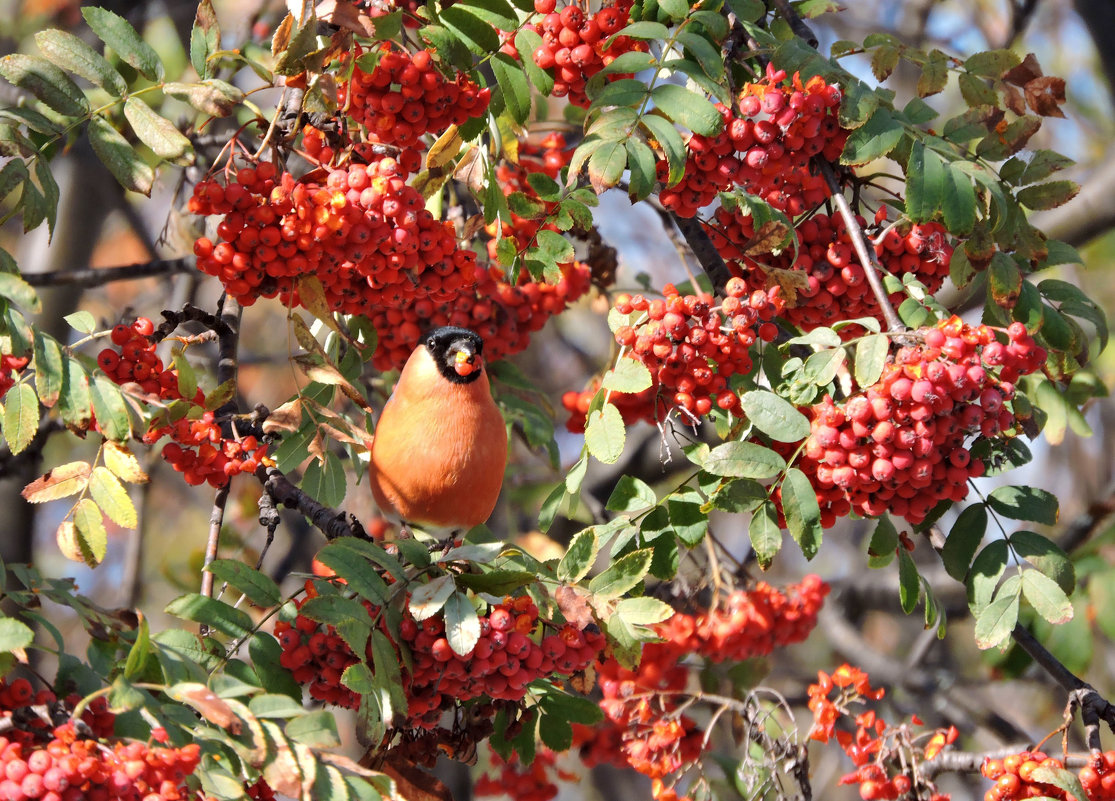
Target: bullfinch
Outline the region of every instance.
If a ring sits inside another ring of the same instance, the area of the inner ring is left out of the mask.
[[[429,332],[409,357],[376,426],[370,452],[370,483],[375,500],[382,511],[424,528],[464,530],[484,522],[491,514],[499,496],[505,470],[508,444],[505,423],[492,398],[482,356],[483,340],[474,332],[460,327],[440,327]]]

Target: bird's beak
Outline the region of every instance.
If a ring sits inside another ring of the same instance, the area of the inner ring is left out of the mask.
[[[455,352],[454,363],[454,368],[458,375],[465,376],[469,375],[481,367],[481,360],[480,356],[470,350],[460,349]]]

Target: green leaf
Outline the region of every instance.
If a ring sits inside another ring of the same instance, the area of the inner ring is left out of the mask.
[[[341,743],[337,724],[333,713],[327,710],[316,710],[297,716],[286,725],[285,730],[286,735],[295,741],[314,748],[328,749],[338,747]]]
[[[205,624],[217,631],[232,637],[247,637],[253,628],[253,622],[250,616],[244,611],[217,600],[203,596],[197,593],[188,593],[172,601],[165,609],[166,613],[179,618]]]
[[[978,616],[994,596],[996,587],[1005,571],[1009,555],[1008,546],[1006,540],[995,540],[983,548],[972,563],[966,578],[969,604],[974,614]]]
[[[653,489],[640,479],[629,475],[621,476],[607,501],[605,508],[611,511],[628,512],[637,512],[657,504],[657,496]]]
[[[123,97],[127,90],[127,83],[115,68],[99,53],[94,50],[81,39],[65,31],[54,29],[48,29],[35,34],[36,43],[45,56],[54,64],[87,80],[116,97]]]
[[[917,95],[922,98],[936,94],[942,91],[947,84],[948,76],[948,56],[940,50],[934,49],[927,60],[922,66],[922,73],[917,83]]]
[[[0,76],[33,95],[55,111],[67,117],[79,117],[89,112],[89,104],[84,94],[68,75],[53,63],[42,57],[17,53],[13,53],[0,58]]]
[[[1021,289],[1022,277],[1018,264],[1012,257],[1001,251],[997,250],[991,260],[988,270],[988,284],[991,297],[997,304],[1008,308],[1012,306],[1017,298]]]
[[[84,498],[76,506],[73,514],[74,532],[78,551],[84,560],[90,567],[94,567],[104,560],[107,550],[107,534],[103,520],[103,514],[92,499]]]
[[[521,64],[504,53],[496,53],[489,62],[502,93],[505,105],[515,122],[522,124],[526,122],[530,115],[531,109],[531,92],[529,82]]]
[[[592,567],[599,551],[599,543],[594,530],[586,529],[575,535],[566,552],[558,564],[556,571],[557,579],[569,583],[575,583],[584,578]]]
[[[626,36],[637,39],[648,40],[664,40],[669,38],[669,31],[667,27],[661,23],[650,21],[638,21],[627,25],[613,36]]]
[[[1011,534],[1009,539],[1010,545],[1019,557],[1031,563],[1037,570],[1054,580],[1066,594],[1072,593],[1075,588],[1075,569],[1073,563],[1066,554],[1056,543],[1037,533],[1025,530],[1020,530]]]
[[[42,309],[41,302],[34,288],[19,275],[10,273],[0,273],[0,298],[8,299],[16,305],[34,313],[39,313]]]
[[[1039,767],[1032,772],[1032,780],[1037,783],[1050,784],[1061,789],[1078,799],[1084,799],[1089,797],[1076,774],[1063,768],[1057,768]]]
[[[474,2],[462,2],[455,4],[459,7],[466,9],[491,25],[502,30],[515,30],[518,25],[518,17],[511,5],[505,0],[478,0]]]
[[[648,626],[663,622],[673,616],[675,611],[670,605],[658,599],[647,597],[640,598],[626,598],[621,600],[616,604],[615,613],[623,618],[631,625],[643,625]]]
[[[900,54],[898,49],[891,45],[882,45],[873,51],[871,61],[871,69],[873,74],[878,81],[883,82],[892,74],[898,63]]]
[[[29,175],[25,162],[19,158],[10,158],[0,169],[0,201],[28,179]]]
[[[868,546],[869,566],[875,568],[886,566],[894,559],[896,551],[899,547],[899,537],[893,522],[888,515],[884,514],[878,521]]]
[[[197,9],[190,37],[189,50],[191,64],[200,78],[208,77],[210,71],[208,61],[211,55],[220,49],[221,34],[217,16],[211,0],[200,0]]]
[[[707,514],[702,511],[699,493],[692,491],[695,501],[688,501],[675,497],[670,497],[666,503],[673,532],[685,546],[691,548],[699,544],[706,534],[709,523]]]
[[[976,219],[976,197],[974,188],[969,178],[950,164],[945,163],[942,184],[941,206],[946,228],[953,234],[964,235],[972,232]]]
[[[688,128],[696,133],[708,136],[716,136],[723,127],[723,120],[719,111],[704,96],[677,84],[660,84],[652,90],[651,97],[656,107],[666,114],[670,119]]]
[[[841,163],[851,165],[865,164],[887,155],[897,146],[904,136],[904,130],[894,118],[890,111],[880,107],[865,124],[853,131],[849,136],[840,159]]]
[[[447,599],[443,610],[446,637],[453,652],[461,656],[465,656],[471,653],[480,637],[481,631],[479,618],[475,609],[465,594],[458,591],[453,594]]]
[[[768,448],[749,442],[732,441],[718,446],[711,451],[701,465],[704,470],[719,476],[741,478],[766,479],[775,477],[786,469],[786,462],[780,455]]]
[[[189,139],[179,132],[171,122],[157,114],[140,98],[132,96],[125,101],[124,114],[138,138],[152,150],[160,158],[182,165],[187,165],[193,162],[193,150]]]
[[[611,464],[617,462],[623,451],[626,434],[623,419],[617,407],[610,403],[605,403],[601,409],[589,413],[585,433],[585,442],[590,454],[603,463]]]
[[[1047,621],[1055,625],[1067,622],[1073,617],[1073,606],[1064,590],[1052,579],[1035,569],[1023,570],[1021,577],[1022,593],[1031,606]]]
[[[963,99],[968,106],[975,109],[994,108],[998,106],[998,97],[994,89],[985,81],[969,73],[961,73],[958,77],[958,85]]]
[[[633,136],[625,141],[625,145],[627,152],[627,164],[630,174],[629,187],[631,196],[637,200],[646,199],[654,190],[657,178],[656,169],[656,156],[646,144]]]
[[[684,174],[687,155],[687,150],[679,132],[670,121],[663,117],[652,113],[644,115],[639,119],[639,123],[659,145],[665,156],[669,170],[666,185],[671,187],[678,182]]]
[[[822,538],[823,531],[820,520],[820,511],[816,493],[807,476],[795,466],[787,470],[785,478],[781,485],[782,506],[788,529],[791,535],[801,548],[806,559],[812,559],[818,551]]]
[[[1075,182],[1068,180],[1059,180],[1027,187],[1018,191],[1016,195],[1018,202],[1032,210],[1042,210],[1051,209],[1063,205],[1075,197],[1079,192],[1081,187]]]
[[[257,606],[266,608],[279,605],[283,598],[279,587],[269,576],[240,561],[228,559],[215,559],[204,569],[245,596]]]
[[[32,629],[23,623],[12,618],[2,617],[0,621],[0,653],[10,653],[30,646],[34,638],[34,633]]]
[[[149,196],[154,182],[154,170],[143,161],[128,141],[106,120],[98,115],[90,119],[88,126],[88,134],[93,150],[101,161],[124,188]]]
[[[317,560],[331,569],[354,591],[361,597],[381,606],[386,604],[389,594],[386,582],[359,547],[351,547],[352,538],[340,538],[322,549],[317,556]],[[367,547],[378,548],[379,546],[369,544]]]
[[[1011,577],[994,600],[978,613],[975,624],[975,638],[978,647],[983,650],[999,646],[1008,639],[1018,619],[1019,605],[1020,581],[1012,581],[1018,577]]]
[[[28,446],[38,432],[39,416],[39,402],[34,389],[29,383],[21,383],[8,391],[4,398],[4,411],[2,423],[2,433],[12,454],[18,454]]]
[[[907,180],[906,213],[914,222],[923,222],[932,219],[937,209],[941,207],[945,185],[945,169],[941,158],[933,151],[925,147],[921,140],[913,144],[906,171]]]
[[[740,398],[744,413],[757,429],[778,442],[798,442],[810,434],[810,421],[794,406],[780,396],[767,390],[755,390],[741,394]]]
[[[818,386],[824,386],[833,381],[840,368],[844,363],[847,355],[843,347],[819,351],[810,355],[805,361],[802,371],[802,376],[809,382]]]
[[[633,552],[618,559],[604,571],[592,579],[588,589],[601,601],[613,600],[622,596],[639,584],[649,571],[653,554],[651,549],[645,548]]]
[[[619,183],[626,168],[627,150],[623,142],[604,142],[598,148],[594,150],[588,161],[588,177],[594,189],[599,193],[615,186]]]
[[[879,379],[885,366],[887,357],[889,353],[889,339],[883,334],[873,334],[864,337],[857,344],[855,353],[854,370],[857,385],[861,388],[866,388],[876,383]]]
[[[782,540],[782,532],[779,526],[777,510],[773,502],[768,500],[753,514],[749,527],[749,535],[751,546],[762,569],[767,569],[772,563],[774,557],[781,548]]]
[[[474,13],[457,6],[441,9],[439,16],[440,22],[468,47],[474,54],[483,55],[499,50],[501,45],[497,32],[491,25],[477,17]]]
[[[978,52],[968,58],[963,65],[968,72],[988,78],[1000,78],[1003,73],[1012,69],[1021,63],[1019,56],[1010,49],[997,49]]]
[[[1025,185],[1038,182],[1061,170],[1071,166],[1075,163],[1072,159],[1054,151],[1045,149],[1040,149],[1035,152],[1033,157],[1026,166],[1019,179],[1019,185]]]
[[[162,81],[164,77],[163,66],[156,52],[145,43],[133,27],[124,19],[115,13],[99,7],[84,7],[81,12],[89,26],[104,43],[112,48],[118,56],[150,80],[157,83]]]
[[[50,408],[56,404],[65,383],[65,369],[63,352],[56,339],[37,331],[34,336],[34,362],[36,391],[43,406]]]
[[[959,581],[964,580],[985,534],[988,521],[988,517],[985,505],[980,502],[969,506],[962,511],[953,525],[945,542],[941,549],[941,558],[947,573],[953,578]]]
[[[531,56],[543,43],[541,36],[533,30],[522,28],[516,34],[516,44],[522,57],[523,66],[531,84],[544,96],[549,96],[553,89],[554,79],[551,74],[537,66]]]
[[[422,621],[431,617],[441,610],[445,603],[456,590],[452,575],[441,575],[424,584],[420,585],[412,591],[408,608],[415,620]]]
[[[137,524],[137,513],[129,495],[121,482],[107,467],[97,466],[93,470],[89,483],[89,490],[94,500],[107,517],[123,528],[135,528]]]
[[[63,389],[59,397],[57,408],[67,424],[80,427],[87,423],[92,414],[92,403],[89,387],[88,377],[80,362],[75,359],[67,357],[64,363],[66,374],[63,384]]]
[[[330,451],[326,451],[324,461],[316,459],[311,461],[305,470],[301,484],[302,489],[323,505],[332,507],[337,506],[343,501],[347,490],[347,485],[344,467],[338,456]]]
[[[638,393],[652,386],[652,378],[649,370],[642,362],[632,358],[619,358],[612,370],[605,374],[602,381],[602,388],[624,393]]]
[[[916,608],[920,593],[920,582],[917,568],[908,550],[904,547],[899,547],[897,551],[899,567],[899,589],[900,603],[904,613],[911,614]]]
[[[988,497],[988,503],[996,512],[1012,519],[1037,522],[1054,526],[1058,520],[1059,502],[1055,495],[1039,488],[1026,486],[1004,486],[995,489]]]
[[[237,87],[218,79],[208,79],[198,83],[189,83],[169,82],[163,86],[164,93],[188,104],[200,112],[216,117],[224,117],[233,113],[245,97],[244,92]]]

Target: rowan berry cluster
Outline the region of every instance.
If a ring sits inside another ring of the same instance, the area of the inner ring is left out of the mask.
[[[545,70],[553,70],[554,85],[550,95],[556,97],[567,97],[571,104],[585,108],[591,104],[585,92],[586,82],[623,53],[634,51],[646,51],[647,47],[644,42],[623,35],[609,39],[629,23],[632,0],[619,0],[611,5],[606,5],[594,14],[587,14],[578,3],[572,3],[557,12],[555,0],[535,0],[534,6],[537,13],[545,15],[540,25],[532,23],[523,27],[540,34],[543,43],[530,54],[535,64]],[[632,76],[615,72],[607,77],[609,81]]]
[[[955,727],[933,731],[915,737],[911,735],[912,727],[924,724],[914,715],[907,726],[891,727],[870,708],[854,717],[855,732],[836,730],[836,723],[841,717],[850,715],[851,705],[880,700],[885,691],[871,688],[868,674],[845,663],[831,674],[818,672],[818,683],[808,686],[809,707],[815,716],[810,738],[826,743],[834,736],[857,768],[839,779],[839,785],[858,784],[861,797],[866,801],[881,799],[892,801],[915,790],[917,798],[927,798],[931,801],[948,801],[948,795],[940,794],[928,780],[909,768],[916,763],[933,759],[943,748],[955,742],[959,734]]]
[[[803,84],[797,72],[786,86],[787,73],[768,65],[764,79],[744,85],[739,97],[739,117],[724,105],[717,105],[725,123],[722,132],[714,137],[695,134],[689,139],[684,178],[677,184],[661,190],[658,198],[665,207],[683,217],[692,217],[721,191],[736,186],[794,217],[819,205],[830,195],[822,177],[810,172],[809,161],[816,155],[835,162],[844,148],[848,132],[840,127],[836,116],[842,97],[840,89],[817,75]],[[658,163],[658,179],[665,183],[669,168],[664,159]]]
[[[414,53],[392,50],[390,44],[383,44],[376,67],[369,74],[356,66],[349,81],[339,85],[339,106],[347,108],[347,113],[363,126],[375,141],[407,148],[415,147],[420,137],[430,132],[441,133],[452,124],[462,125],[470,118],[480,116],[486,112],[490,99],[490,89],[480,87],[462,73],[457,73],[453,81],[447,80],[438,69],[429,50],[420,50]]]
[[[15,384],[17,374],[26,367],[29,362],[29,358],[24,356],[17,357],[10,354],[0,355],[0,399],[2,399],[10,388]]]
[[[510,760],[505,760],[492,749],[491,758],[492,770],[498,770],[497,778],[493,778],[487,774],[480,776],[472,789],[475,796],[508,796],[514,801],[549,801],[558,795],[558,788],[554,779],[570,782],[576,781],[579,777],[557,767],[554,751],[544,748],[537,751],[531,765],[522,765],[516,752],[512,753]]]
[[[1081,768],[1078,774],[1079,780],[1088,797],[1088,801],[1110,801],[1115,798],[1115,751],[1108,751],[1101,754],[1093,753],[1090,763]]]
[[[741,211],[720,207],[706,228],[716,248],[734,274],[742,277],[750,289],[757,290],[778,283],[786,287],[790,300],[782,316],[804,332],[836,321],[868,316],[883,319],[877,300],[866,280],[865,269],[856,256],[851,237],[842,216],[818,213],[797,224],[795,229],[798,241],[796,250],[787,249],[779,253],[750,256],[745,253],[757,238],[753,217]],[[894,228],[887,229],[875,251],[882,267],[893,275],[913,274],[931,293],[939,289],[948,273],[952,250],[942,225],[931,222],[912,226],[904,235]],[[898,290],[890,295],[891,304],[898,305],[905,297]],[[841,329],[844,336],[853,336],[860,328],[851,326]]]
[[[4,735],[10,742],[19,743],[30,747],[43,740],[49,739],[50,725],[42,715],[29,708],[33,706],[46,708],[52,712],[62,707],[68,714],[80,700],[80,696],[72,694],[60,701],[53,691],[45,688],[35,691],[29,680],[22,678],[12,680],[0,679],[0,722],[4,723]],[[96,737],[109,737],[114,733],[115,715],[109,711],[107,701],[101,696],[87,703],[81,719]]]
[[[735,278],[728,283],[725,300],[717,307],[710,295],[682,295],[672,283],[663,288],[663,298],[650,300],[641,295],[617,294],[613,307],[622,315],[637,315],[632,323],[619,326],[614,334],[618,344],[629,349],[624,357],[642,362],[650,371],[653,391],[644,395],[645,403],[633,404],[633,396],[626,396],[620,409],[626,422],[642,419],[648,421],[661,420],[674,408],[691,422],[708,415],[714,406],[731,413],[740,410],[740,397],[728,386],[731,375],[748,373],[752,367],[750,348],[757,340],[772,341],[778,333],[772,319],[785,308],[781,288],[748,292],[743,281]],[[570,430],[584,430],[583,411],[593,395],[587,391],[563,396],[563,403],[574,415],[568,424]],[[660,395],[667,400],[660,406],[657,401]]]
[[[558,205],[557,201],[543,201],[526,179],[530,173],[540,173],[556,180],[562,168],[568,164],[572,155],[572,150],[567,149],[564,136],[555,132],[549,135],[537,145],[526,142],[520,143],[520,156],[518,164],[502,163],[496,169],[497,179],[505,196],[519,191],[542,204],[543,214],[535,218],[524,218],[512,211],[508,221],[500,219],[485,227],[490,237],[487,244],[489,257],[493,262],[497,259],[498,238],[508,238],[515,243],[517,251],[521,252],[533,244],[540,230],[560,231],[556,224],[549,221]]]
[[[1039,768],[1058,770],[1064,768],[1062,760],[1050,757],[1042,751],[1034,750],[1013,754],[1002,759],[986,759],[981,767],[981,774],[996,784],[984,794],[985,801],[1013,801],[1026,798],[1041,797],[1063,800],[1069,798],[1065,791],[1053,784],[1040,782],[1034,779],[1033,774]]]
[[[604,636],[596,629],[580,630],[568,623],[537,641],[540,631],[537,606],[525,595],[494,605],[487,615],[480,616],[480,639],[468,654],[456,654],[447,640],[442,613],[418,622],[408,613],[400,625],[399,637],[412,653],[413,667],[406,681],[409,723],[414,727],[435,728],[442,712],[464,702],[483,697],[499,701],[521,701],[529,684],[536,679],[556,674],[568,676],[583,670],[597,658],[604,645]],[[359,660],[332,626],[322,626],[299,613],[293,622],[279,621],[274,630],[282,650],[280,664],[292,671],[296,681],[307,686],[312,697],[340,706],[356,708],[360,697],[339,682],[345,669]],[[365,601],[371,618],[379,611]]]
[[[900,347],[877,383],[850,396],[839,407],[830,397],[805,411],[811,419],[811,435],[805,440],[798,466],[810,478],[821,506],[822,525],[827,527],[850,512],[872,517],[888,512],[917,525],[940,500],[961,501],[968,493],[968,479],[982,475],[986,466],[965,447],[971,436],[995,437],[1010,431],[1016,419],[1008,404],[1014,394],[1014,383],[1020,376],[1036,371],[1045,361],[1045,350],[1036,345],[1023,324],[1014,322],[1006,331],[1007,343],[998,340],[996,329],[983,325],[971,328],[955,315],[915,334],[921,342]]]
[[[540,643],[534,639],[540,632],[538,609],[529,596],[507,597],[480,618],[480,639],[468,654],[458,655],[452,649],[446,637],[441,613],[420,622],[405,617],[400,627],[400,637],[410,648],[414,665],[408,697],[410,701],[409,714],[412,722],[429,727],[435,725],[442,712],[458,703],[485,696],[496,700],[519,701],[525,696],[529,684],[536,679],[556,674],[567,676],[582,671],[597,658],[605,643],[603,634],[594,628],[582,630],[567,622],[555,632],[542,636]]]
[[[732,592],[716,607],[694,615],[677,612],[667,621],[658,627],[658,633],[682,653],[695,653],[711,662],[740,661],[769,654],[776,648],[803,641],[816,625],[818,613],[830,588],[819,576],[810,573],[800,584],[789,586],[784,593],[765,582],[759,582],[750,590]]]
[[[164,402],[187,401],[191,410],[173,422],[151,427],[144,435],[144,441],[153,444],[168,435],[172,440],[162,449],[162,456],[191,486],[207,482],[214,487],[225,486],[233,475],[254,472],[266,455],[267,447],[260,444],[254,436],[226,439],[213,411],[203,410],[204,395],[199,388],[192,398],[184,398],[179,388],[178,368],[167,369],[155,352],[155,343],[148,338],[154,331],[152,320],[140,317],[130,326],[119,324],[111,332],[111,340],[121,351],[106,347],[97,356],[98,365],[117,384],[136,383],[147,393]]]

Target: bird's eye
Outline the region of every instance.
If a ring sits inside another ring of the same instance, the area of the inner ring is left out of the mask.
[[[436,343],[435,344],[435,339],[432,337],[427,340],[426,345],[427,349],[433,349]]]

